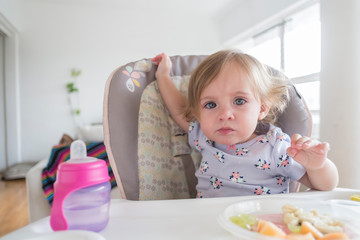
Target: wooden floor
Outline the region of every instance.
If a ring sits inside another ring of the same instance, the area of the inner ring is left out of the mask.
[[[28,205],[27,200],[25,178],[20,180],[16,180],[4,181],[0,180],[0,237],[15,230],[28,224],[29,223],[28,216],[28,211],[27,209]]]

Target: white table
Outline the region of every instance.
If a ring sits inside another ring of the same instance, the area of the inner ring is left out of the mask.
[[[99,233],[103,237],[108,240],[142,239],[147,240],[158,239],[217,239],[222,240],[235,238],[221,227],[217,222],[217,218],[228,205],[244,200],[259,198],[289,197],[313,199],[327,200],[330,199],[344,199],[349,200],[352,194],[360,194],[360,190],[338,188],[332,191],[323,192],[317,191],[293,193],[281,195],[254,196],[202,199],[165,200],[147,201],[132,201],[120,199],[111,200],[110,219],[109,223],[105,229]],[[39,237],[52,233],[49,222],[49,216],[10,233],[0,240],[21,239],[26,239],[35,237]]]

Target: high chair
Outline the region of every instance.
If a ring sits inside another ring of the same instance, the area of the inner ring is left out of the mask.
[[[180,198],[191,198],[196,196],[196,181],[195,172],[200,163],[200,155],[189,147],[187,143],[187,136],[184,132],[171,118],[161,98],[155,77],[156,67],[148,58],[129,63],[114,70],[106,82],[104,98],[103,115],[104,139],[106,149],[122,198],[133,200],[171,199]],[[310,113],[302,97],[296,90],[294,85],[289,81],[290,87],[290,101],[287,107],[276,123],[286,133],[290,136],[295,133],[310,136],[312,122]],[[188,79],[191,73],[195,68],[206,56],[171,56],[172,66],[171,75],[177,88],[186,96]],[[298,182],[291,182],[290,192],[298,191],[299,186]],[[283,75],[278,71],[271,69],[273,75]]]

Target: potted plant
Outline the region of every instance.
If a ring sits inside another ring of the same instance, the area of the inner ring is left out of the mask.
[[[71,68],[71,76],[73,80],[67,83],[66,86],[69,98],[69,102],[71,110],[71,113],[73,117],[74,123],[78,131],[79,129],[83,124],[81,116],[80,102],[79,99],[79,89],[77,84],[77,80],[78,78],[81,74],[81,70],[73,68],[72,70]]]

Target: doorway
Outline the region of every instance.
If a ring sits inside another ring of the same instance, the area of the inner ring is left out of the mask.
[[[18,62],[18,32],[14,26],[0,13],[0,170],[21,162],[20,119],[20,102],[19,91]]]

